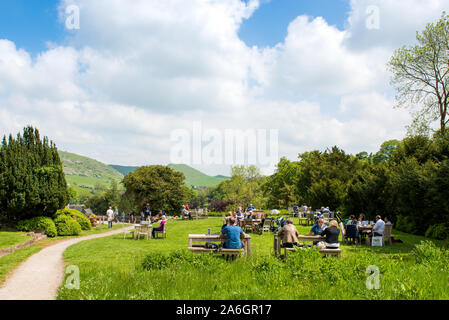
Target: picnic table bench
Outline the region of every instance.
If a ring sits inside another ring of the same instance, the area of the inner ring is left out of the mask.
[[[205,234],[189,234],[189,244],[188,249],[191,251],[196,253],[213,252],[217,254],[234,255],[239,255],[243,252],[245,252],[247,257],[250,257],[251,237],[246,234],[242,240],[244,247],[243,249],[227,249],[223,248],[217,249],[212,249],[206,248],[204,244],[194,244],[194,242],[221,242],[225,239],[218,234],[211,234],[209,235]]]
[[[311,243],[309,244],[299,243],[300,242],[314,242],[325,241],[326,238],[321,236],[299,235],[298,238],[298,248],[306,245],[310,247],[314,244]],[[273,242],[274,247],[275,255],[279,256],[281,252],[281,240],[277,232],[274,235],[274,244]],[[325,248],[327,249],[320,249],[320,253],[329,256],[333,256],[340,257],[341,253],[341,249],[331,249]],[[284,253],[285,257],[288,257],[288,252],[292,252],[297,250],[294,248],[284,248]]]

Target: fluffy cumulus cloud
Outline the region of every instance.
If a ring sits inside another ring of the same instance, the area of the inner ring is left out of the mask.
[[[376,151],[383,141],[403,136],[410,119],[406,111],[393,109],[394,93],[389,84],[389,75],[385,66],[394,49],[413,42],[415,31],[422,29],[427,22],[438,20],[448,0],[430,0],[425,2],[417,0],[351,0],[351,9],[345,31],[329,25],[322,17],[299,16],[290,23],[285,40],[272,48],[248,47],[238,36],[239,27],[260,6],[259,1],[221,0],[134,0],[64,0],[60,2],[61,23],[64,23],[65,8],[72,4],[79,6],[81,14],[80,30],[68,31],[65,45],[54,45],[34,58],[7,39],[0,40],[0,133],[19,132],[24,125],[32,124],[54,140],[61,149],[80,153],[108,163],[128,165],[170,162],[170,151],[173,145],[170,135],[176,129],[192,130],[193,121],[201,121],[205,129],[279,129],[279,155],[295,159],[298,153],[337,145],[349,152]],[[229,173],[227,166],[196,166],[212,174]],[[378,28],[367,28],[367,19],[372,19],[373,12],[378,13]]]

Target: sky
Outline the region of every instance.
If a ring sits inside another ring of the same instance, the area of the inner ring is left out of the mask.
[[[338,146],[349,153],[376,152],[383,141],[403,138],[411,118],[407,110],[395,108],[395,90],[390,84],[390,74],[386,66],[395,49],[415,43],[415,34],[428,23],[437,21],[445,9],[449,8],[448,0],[136,0],[1,0],[0,5],[0,135],[17,134],[27,125],[33,125],[55,142],[59,149],[91,157],[108,164],[134,165],[165,164],[181,160],[211,175],[230,175],[230,165],[239,163],[231,154],[243,154],[246,162],[255,161],[266,175],[272,173],[280,156],[295,161],[299,153]],[[237,142],[227,144],[225,138],[227,131],[240,138],[245,132],[260,134],[239,151]]]

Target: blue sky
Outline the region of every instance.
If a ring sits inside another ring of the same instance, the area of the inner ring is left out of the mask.
[[[256,45],[260,47],[273,46],[280,42],[282,42],[287,34],[287,29],[290,22],[300,15],[308,15],[312,17],[322,16],[330,25],[335,25],[341,30],[343,29],[350,9],[348,0],[262,0],[261,5],[251,18],[245,21],[242,25],[239,34],[240,38],[249,46]]]
[[[60,43],[64,36],[64,26],[58,20],[58,15],[57,8],[59,0],[2,0],[0,3],[0,39],[7,39],[15,42],[18,48],[22,48],[34,54],[38,53],[46,49],[46,42],[49,41]]]
[[[334,25],[343,30],[349,8],[349,0],[261,0],[261,5],[250,19],[244,21],[239,32],[240,38],[249,46],[256,45],[260,47],[273,46],[282,41],[287,34],[287,28],[290,22],[300,15],[306,14],[315,17],[322,16],[330,25]],[[59,44],[63,43],[66,31],[62,23],[58,20],[57,8],[59,0],[1,0],[0,5],[0,39],[8,39],[16,43],[17,47],[25,49],[34,56],[47,48],[46,43],[49,41]]]

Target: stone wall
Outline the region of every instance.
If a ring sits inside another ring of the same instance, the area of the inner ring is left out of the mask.
[[[32,236],[32,239],[31,239],[24,243],[18,244],[12,247],[10,247],[6,249],[0,249],[0,258],[4,256],[15,252],[21,249],[26,248],[39,241],[46,238],[47,236],[43,234],[30,232],[32,233],[26,234]]]

